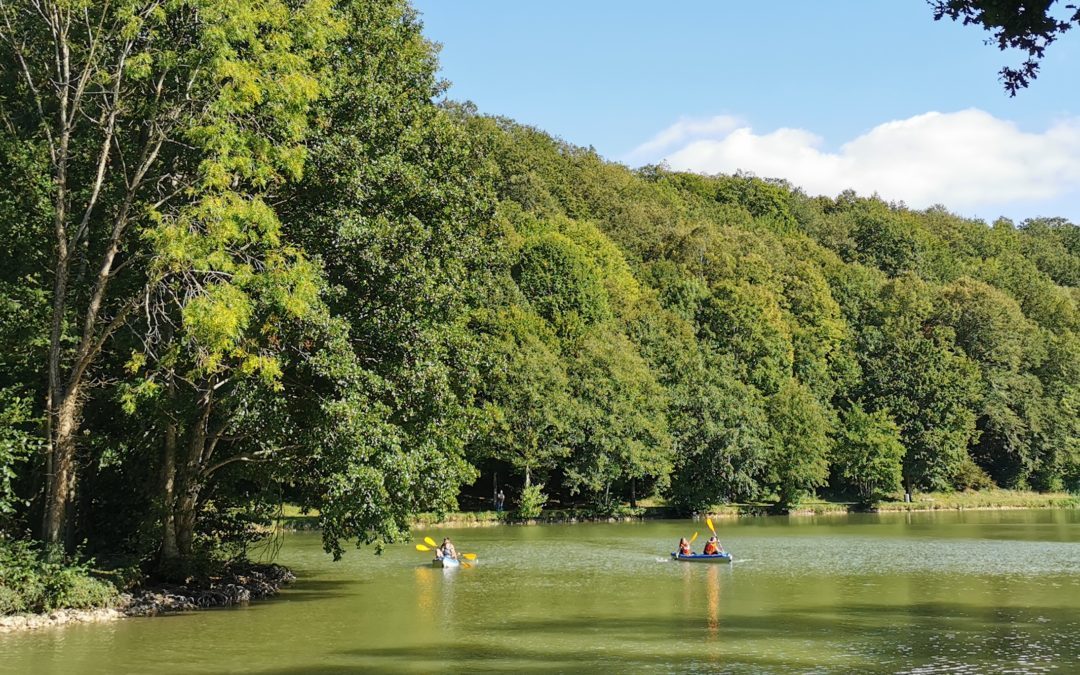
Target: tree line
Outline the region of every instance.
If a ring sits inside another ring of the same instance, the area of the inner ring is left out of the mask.
[[[400,540],[417,511],[451,511],[462,495],[501,475],[524,516],[553,500],[615,513],[625,501],[657,493],[684,512],[732,501],[766,501],[786,508],[818,490],[867,502],[903,491],[1003,487],[1080,490],[1080,228],[1059,218],[985,222],[859,196],[813,197],[780,180],[678,173],[659,165],[633,170],[513,121],[481,115],[471,105],[443,102],[435,50],[404,0],[198,0],[79,3],[0,1],[0,347],[0,532],[60,548],[129,553],[163,569],[247,544],[286,500],[317,511],[327,550],[340,557],[346,544]]]

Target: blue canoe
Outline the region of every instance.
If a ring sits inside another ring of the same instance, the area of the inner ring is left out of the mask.
[[[733,561],[732,555],[726,552],[714,555],[695,554],[689,555],[680,555],[676,552],[672,552],[671,556],[674,560],[686,562],[715,563],[729,563]]]
[[[432,561],[432,566],[438,568],[456,568],[460,566],[460,561],[452,558],[437,558]]]

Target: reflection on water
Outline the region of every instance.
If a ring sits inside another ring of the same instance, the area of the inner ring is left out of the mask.
[[[390,547],[382,557],[360,550],[335,565],[321,552],[317,534],[289,534],[281,557],[302,579],[279,599],[239,609],[0,636],[0,671],[23,673],[246,672],[263,673],[493,671],[771,672],[1028,673],[1080,671],[1080,512],[1046,511],[890,515],[792,519],[760,518],[718,523],[722,539],[738,560],[732,565],[676,563],[666,556],[687,522],[483,528],[447,532],[480,559],[472,568],[437,570],[407,545]]]
[[[708,624],[710,636],[715,639],[719,631],[720,607],[720,588],[719,569],[715,564],[707,565],[707,585],[706,585],[708,596]]]

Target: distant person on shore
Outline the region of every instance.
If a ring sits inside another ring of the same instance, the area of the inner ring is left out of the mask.
[[[712,536],[705,545],[703,551],[703,555],[719,555],[723,552],[723,548],[716,536]]]
[[[689,543],[685,537],[681,537],[679,543],[678,555],[682,556],[686,556],[693,555],[693,553]]]
[[[436,555],[437,559],[449,558],[455,560],[459,559],[455,548],[450,539],[451,538],[445,537],[440,547],[436,548]]]
[[[503,512],[504,505],[505,499],[505,495],[501,489],[500,489],[495,497],[494,503],[496,512],[499,513]]]

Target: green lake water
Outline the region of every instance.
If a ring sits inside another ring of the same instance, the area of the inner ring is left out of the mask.
[[[273,674],[369,672],[604,672],[1005,673],[1080,672],[1080,511],[991,511],[718,520],[720,539],[737,560],[732,565],[676,563],[667,558],[680,536],[708,532],[704,522],[676,521],[427,530],[416,535],[452,536],[461,552],[476,552],[480,560],[470,569],[436,570],[410,545],[394,545],[377,557],[369,549],[350,551],[338,564],[322,553],[317,533],[288,534],[278,560],[294,568],[301,579],[278,598],[242,608],[0,635],[0,673],[198,673],[243,672]]]

